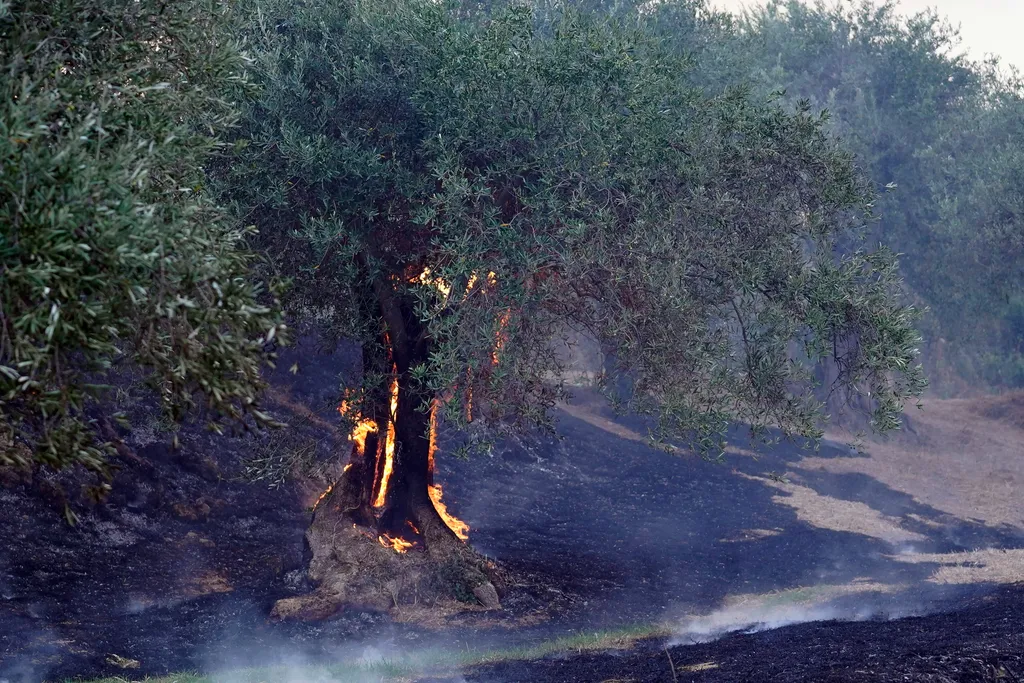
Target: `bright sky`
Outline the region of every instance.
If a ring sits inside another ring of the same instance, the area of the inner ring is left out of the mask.
[[[899,4],[904,13],[911,14],[930,8],[936,9],[941,15],[945,15],[954,25],[960,24],[962,43],[972,58],[978,59],[989,53],[1001,56],[1002,61],[1024,69],[1024,0],[900,0]],[[714,5],[734,11],[753,4],[757,4],[756,0],[713,0]]]

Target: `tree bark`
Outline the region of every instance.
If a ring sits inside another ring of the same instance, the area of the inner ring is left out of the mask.
[[[439,514],[430,495],[430,488],[433,484],[433,448],[429,408],[432,397],[412,377],[413,368],[428,360],[430,348],[428,335],[414,312],[412,303],[390,299],[387,304],[400,306],[399,314],[386,316],[388,320],[401,319],[404,329],[400,338],[405,339],[406,347],[392,350],[398,382],[398,399],[395,417],[395,447],[394,465],[383,512],[379,519],[378,528],[381,532],[403,534],[409,521],[417,529],[426,552],[436,560],[448,563],[464,560],[470,549],[453,532]]]
[[[386,314],[398,387],[398,400],[394,417],[395,451],[382,509],[373,507],[382,480],[390,405],[383,397],[371,412],[378,429],[367,433],[364,450],[357,442],[341,478],[317,506],[306,538],[312,554],[308,576],[317,588],[312,594],[278,601],[271,615],[278,618],[322,619],[349,605],[386,609],[433,600],[477,601],[487,610],[501,607],[491,575],[495,575],[495,565],[476,553],[453,532],[439,514],[430,495],[433,472],[430,414],[423,409],[431,399],[413,378],[412,369],[428,359],[429,343],[409,303]],[[385,536],[415,542],[410,552],[399,553],[389,545]],[[400,304],[391,296],[382,306]],[[392,333],[392,324],[403,325],[399,333]]]

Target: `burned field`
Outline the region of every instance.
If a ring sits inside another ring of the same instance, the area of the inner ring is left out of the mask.
[[[369,648],[386,656],[440,643],[453,649],[522,648],[578,632],[641,627],[660,636],[615,653],[565,653],[536,660],[465,666],[462,676],[475,681],[660,681],[677,680],[1011,680],[1021,675],[1022,590],[997,586],[1024,578],[1024,535],[1017,524],[954,515],[855,469],[871,457],[833,440],[811,454],[788,442],[756,451],[739,429],[722,463],[649,447],[642,421],[614,416],[585,391],[559,413],[559,437],[500,442],[492,454],[452,459],[455,435],[441,433],[437,473],[451,512],[470,525],[470,544],[498,562],[506,576],[501,610],[427,615],[406,605],[394,610],[347,610],[319,622],[269,620],[274,601],[309,593],[304,542],[311,507],[333,473],[273,488],[244,480],[243,471],[259,444],[184,431],[178,453],[166,446],[167,436],[129,437],[113,497],[95,508],[67,494],[82,519],[73,529],[63,521],[63,495],[49,479],[9,480],[0,492],[0,593],[0,681],[28,681],[119,675],[129,677],[269,664],[291,657],[324,664],[361,656]],[[277,376],[272,407],[296,425],[295,443],[342,454],[349,446],[332,424],[331,388]],[[685,626],[723,609],[740,619],[702,627],[705,634],[770,623],[824,620],[693,644]],[[302,375],[335,376],[337,358],[320,357]]]
[[[1024,588],[1003,588],[970,600],[953,612],[888,621],[881,618],[856,622],[829,621],[798,624],[755,633],[736,633],[707,644],[665,646],[663,641],[643,643],[628,652],[585,654],[529,662],[515,661],[482,667],[463,673],[461,680],[476,682],[588,683],[600,681],[643,682],[688,681],[729,682],[749,681],[906,682],[976,682],[1024,680],[1024,629],[1021,622],[1024,611]]]

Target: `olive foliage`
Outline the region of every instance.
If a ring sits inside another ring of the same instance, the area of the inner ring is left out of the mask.
[[[0,464],[35,462],[57,468],[76,463],[99,473],[107,472],[109,444],[97,436],[90,407],[105,392],[120,364],[143,367],[167,414],[178,419],[199,391],[216,413],[240,419],[248,415],[265,421],[256,404],[260,366],[271,357],[267,342],[283,330],[269,294],[246,279],[251,259],[242,249],[244,234],[205,196],[203,164],[219,146],[217,136],[233,123],[233,109],[221,97],[239,83],[242,61],[238,51],[218,38],[224,9],[216,2],[193,0],[16,0],[0,3],[0,371]]]
[[[842,383],[872,392],[878,429],[894,428],[903,400],[922,390],[913,310],[901,303],[896,261],[886,250],[837,252],[836,244],[870,221],[872,194],[847,152],[824,132],[824,118],[731,88],[713,96],[690,84],[688,61],[662,46],[640,19],[606,20],[563,7],[542,21],[526,6],[511,6],[482,21],[465,20],[445,4],[412,0],[317,2],[246,0],[243,13],[258,18],[242,27],[260,94],[244,112],[239,135],[246,145],[225,180],[228,193],[283,269],[297,274],[290,304],[359,337],[368,352],[394,341],[395,323],[413,323],[430,354],[413,370],[424,400],[441,399],[449,419],[461,423],[471,402],[475,418],[513,425],[544,423],[565,375],[559,340],[579,331],[599,341],[631,383],[630,407],[659,417],[664,436],[687,436],[703,450],[714,451],[730,419],[815,436],[822,407],[811,392],[810,369],[823,356],[836,359]]]
[[[829,130],[842,138],[876,188],[882,191],[875,208],[882,219],[871,228],[870,236],[902,254],[901,265],[911,296],[930,310],[920,323],[925,335],[924,356],[933,377],[947,390],[964,381],[996,387],[1024,384],[1024,333],[1020,323],[1024,309],[1024,281],[1020,245],[1024,230],[1019,211],[1022,197],[1020,145],[1024,90],[1017,75],[993,58],[975,62],[964,53],[956,28],[933,11],[904,16],[895,0],[823,3],[800,0],[773,0],[732,18],[710,10],[705,0],[671,0],[658,4],[650,20],[675,51],[690,56],[695,65],[694,81],[712,90],[743,80],[757,93],[785,92],[784,101],[793,108],[806,99],[815,111],[829,111]]]

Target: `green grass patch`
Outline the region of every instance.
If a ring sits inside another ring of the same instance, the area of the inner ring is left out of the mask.
[[[584,652],[631,648],[640,639],[670,635],[667,627],[660,624],[649,624],[607,630],[580,632],[533,644],[503,648],[483,648],[460,651],[442,648],[426,648],[396,655],[393,659],[368,661],[360,659],[344,660],[328,665],[258,667],[218,672],[215,676],[187,672],[161,677],[134,677],[129,674],[94,680],[87,683],[124,683],[140,681],[147,683],[293,683],[300,680],[306,683],[363,683],[387,681],[406,681],[423,674],[443,675],[456,673],[463,668],[506,661],[533,660],[559,654],[580,654]]]

